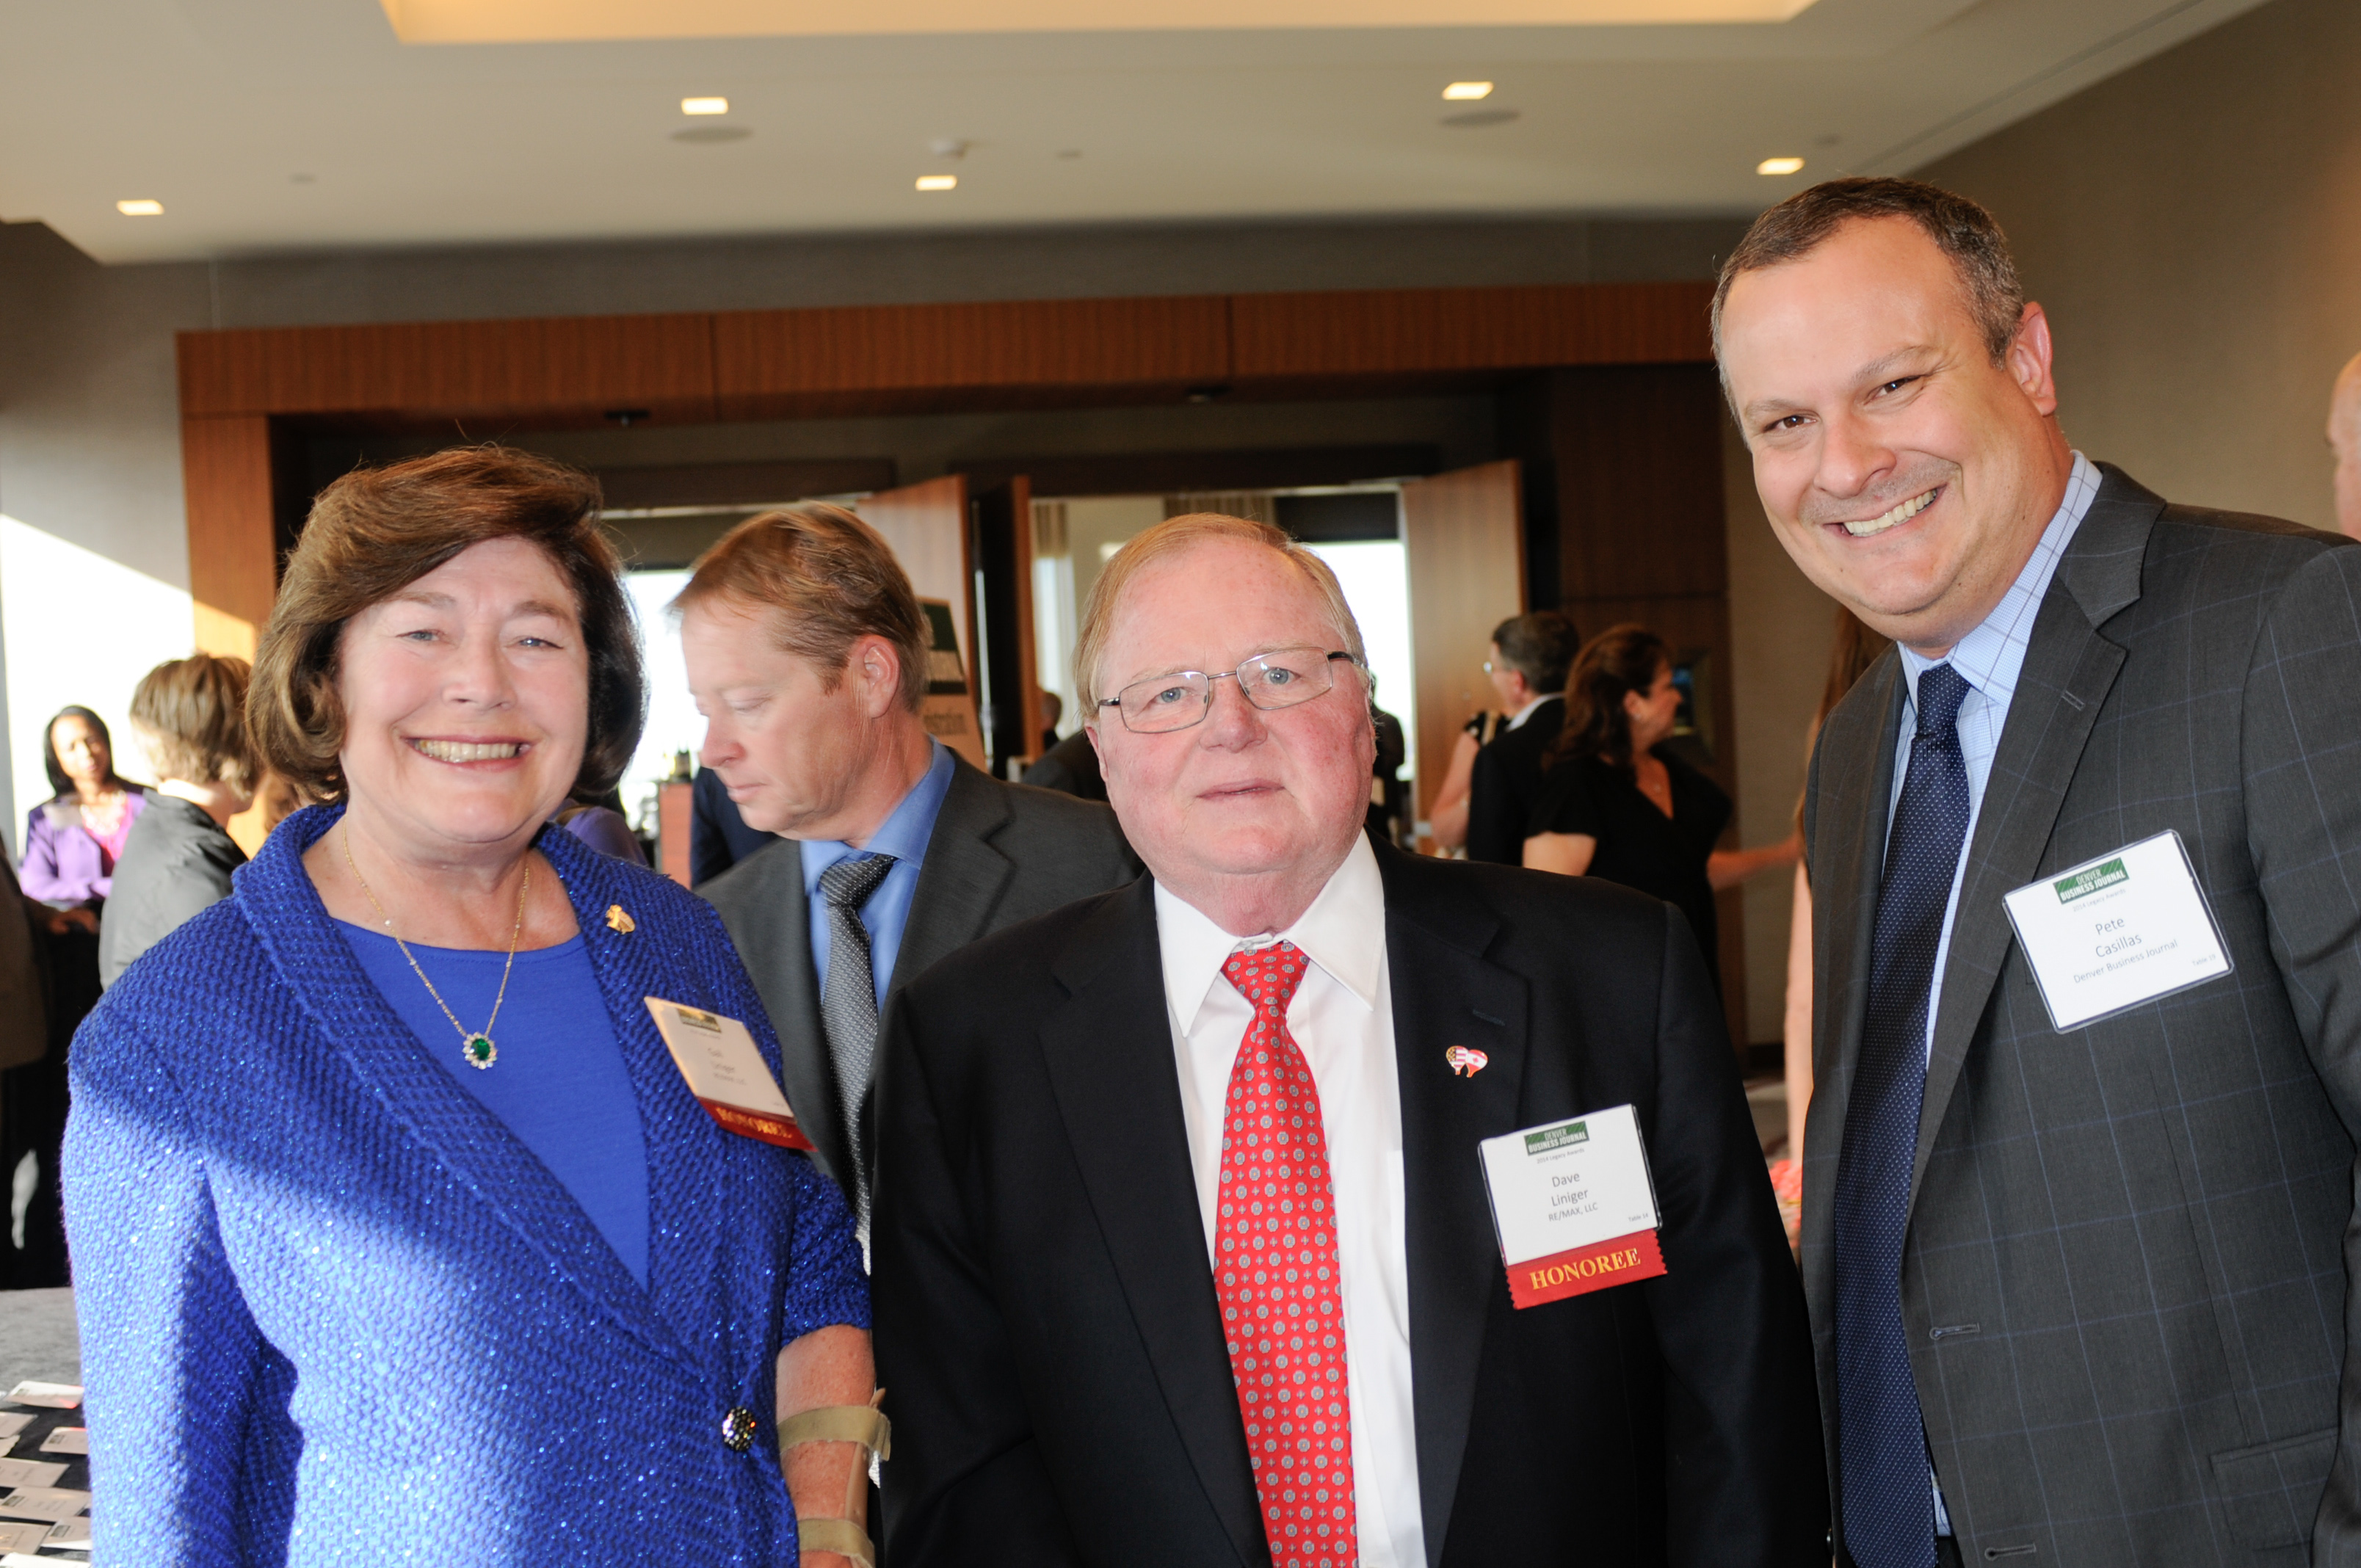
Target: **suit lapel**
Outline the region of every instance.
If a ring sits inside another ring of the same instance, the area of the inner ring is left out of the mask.
[[[1262,1561],[1264,1547],[1256,1490],[1208,1258],[1187,1140],[1164,994],[1151,881],[1146,877],[1110,897],[1077,933],[1055,968],[1071,998],[1043,1021],[1039,1037],[1055,1099],[1092,1205],[1168,1408],[1201,1484],[1244,1563]]]
[[[2035,878],[2091,731],[2125,658],[2125,649],[2099,635],[2098,627],[2138,597],[2140,569],[2149,532],[2163,503],[2111,468],[2068,549],[2038,613],[1990,773],[1960,896],[1933,1036],[1913,1176],[1914,1199],[1967,1053],[2013,939],[2002,895]]]
[[[1401,1120],[1414,1418],[1421,1507],[1429,1563],[1438,1563],[1448,1533],[1471,1421],[1477,1376],[1493,1299],[1507,1288],[1477,1151],[1479,1141],[1518,1127],[1528,1051],[1529,992],[1525,980],[1482,957],[1498,928],[1498,916],[1462,892],[1455,876],[1382,848],[1378,854],[1386,886],[1388,957]],[[1444,1055],[1455,1044],[1482,1050],[1488,1058],[1480,1073],[1455,1077]]]
[[[1864,1025],[1872,945],[1905,686],[1898,655],[1888,652],[1825,721],[1818,745],[1819,795],[1815,804],[1810,881],[1814,894],[1815,962],[1814,1091],[1808,1110],[1804,1226],[1807,1238],[1830,1234],[1835,1160]],[[1832,1252],[1807,1245],[1802,1260],[1807,1290],[1817,1303],[1833,1299]]]
[[[283,825],[238,880],[236,891],[251,926],[286,984],[336,1052],[406,1135],[432,1154],[482,1206],[487,1222],[557,1279],[580,1292],[618,1326],[664,1355],[688,1363],[688,1353],[655,1313],[652,1300],[567,1190],[509,1129],[423,1051],[417,1037],[382,998],[338,932],[302,865],[301,854],[341,817],[341,810],[316,807]],[[648,1141],[652,1195],[667,1179],[653,1128]],[[608,1002],[628,1061],[634,1058],[631,1021]],[[563,876],[574,855],[590,855],[569,839],[552,855]],[[583,908],[579,891],[568,884],[586,937],[598,913]],[[643,1064],[631,1063],[634,1091],[645,1091],[647,1074]]]
[[[729,894],[730,928],[780,1043],[780,1084],[800,1125],[815,1143],[823,1167],[850,1190],[851,1154],[820,1014],[811,948],[809,898],[804,883],[800,842],[781,839],[764,847],[728,874],[730,883],[745,878],[752,885]]]
[[[1004,786],[960,760],[929,836],[908,919],[889,985],[896,990],[944,957],[986,935],[991,917],[1016,868],[988,841],[1013,816]]]

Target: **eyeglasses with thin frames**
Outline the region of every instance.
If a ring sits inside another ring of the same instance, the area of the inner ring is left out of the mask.
[[[1211,710],[1214,681],[1234,677],[1248,704],[1266,711],[1287,708],[1316,698],[1333,688],[1335,681],[1330,665],[1338,660],[1358,667],[1359,662],[1348,652],[1305,647],[1276,650],[1245,661],[1231,672],[1179,671],[1130,683],[1114,697],[1099,699],[1096,707],[1118,708],[1126,729],[1136,733],[1163,733],[1187,729],[1201,723]]]

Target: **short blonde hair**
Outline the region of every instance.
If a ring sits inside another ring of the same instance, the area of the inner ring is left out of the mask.
[[[1367,682],[1366,651],[1360,630],[1332,568],[1301,543],[1272,524],[1213,513],[1194,513],[1170,518],[1132,538],[1118,550],[1093,584],[1082,620],[1072,658],[1076,686],[1085,706],[1084,722],[1094,726],[1101,711],[1099,675],[1120,599],[1135,579],[1152,567],[1211,541],[1228,540],[1260,545],[1275,552],[1317,592],[1343,643]]]
[[[675,613],[719,598],[765,617],[778,648],[814,665],[827,692],[838,689],[854,645],[862,636],[877,636],[895,647],[900,664],[898,695],[903,707],[917,713],[928,689],[932,636],[924,610],[891,547],[870,525],[844,507],[811,501],[762,514],[740,524],[696,561],[690,581],[669,607]]]

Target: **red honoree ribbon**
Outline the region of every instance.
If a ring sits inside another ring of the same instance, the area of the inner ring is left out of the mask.
[[[1655,1230],[1650,1229],[1507,1266],[1513,1306],[1523,1309],[1666,1274]]]
[[[792,1116],[783,1117],[751,1111],[719,1101],[699,1098],[699,1102],[720,1126],[732,1133],[791,1149],[816,1152],[816,1147]]]

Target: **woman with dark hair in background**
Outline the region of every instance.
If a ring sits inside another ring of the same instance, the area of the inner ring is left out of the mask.
[[[147,803],[140,787],[116,773],[108,726],[89,707],[69,705],[52,718],[44,729],[44,764],[55,795],[28,813],[19,879],[24,894],[51,908],[36,935],[48,976],[47,1047],[29,1061],[8,1069],[0,1090],[0,1190],[12,1200],[0,1225],[0,1285],[17,1288],[55,1288],[69,1283],[58,1180],[60,1151],[68,1111],[67,1051],[75,1030],[100,996],[98,953],[101,910],[128,835]],[[16,1180],[27,1157],[33,1162],[29,1187]]]
[[[1713,848],[1731,818],[1734,805],[1719,786],[1663,746],[1673,736],[1681,699],[1669,647],[1652,630],[1628,624],[1612,628],[1582,649],[1567,679],[1565,724],[1548,759],[1548,771],[1523,850],[1527,868],[1613,880],[1674,904],[1686,916],[1719,989],[1718,922],[1713,894],[1764,870],[1793,863],[1798,851],[1793,839],[1754,850],[1719,850]]]
[[[29,811],[20,879],[25,894],[61,908],[93,906],[93,913],[82,924],[93,936],[98,928],[93,902],[107,896],[115,866],[146,800],[139,787],[115,774],[110,732],[99,716],[85,707],[69,706],[54,716],[45,730],[44,762],[55,795]]]
[[[230,894],[232,874],[247,858],[227,831],[228,820],[252,804],[255,770],[244,722],[250,666],[243,660],[201,653],[158,666],[142,678],[131,702],[130,719],[160,778],[125,846],[121,864],[103,912],[99,958],[101,985],[109,987],[135,959],[195,915]]]

